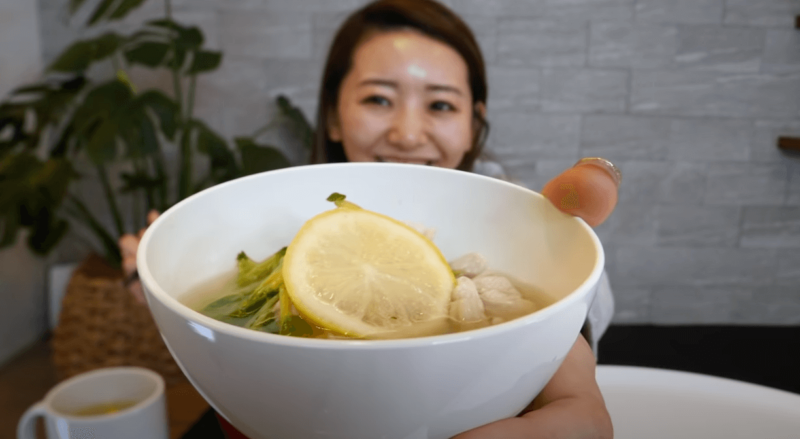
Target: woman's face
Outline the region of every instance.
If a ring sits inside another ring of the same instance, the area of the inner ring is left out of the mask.
[[[449,46],[413,30],[375,33],[356,49],[351,70],[344,79],[340,89],[336,111],[328,121],[329,137],[334,141],[341,142],[348,160],[353,162],[378,161],[426,164],[455,169],[471,146],[473,135],[473,110],[466,63],[458,53]]]

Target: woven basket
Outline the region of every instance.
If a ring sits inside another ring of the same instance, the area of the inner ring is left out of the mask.
[[[163,376],[168,385],[185,379],[163,341],[146,304],[139,303],[124,286],[122,272],[108,266],[101,257],[94,255],[85,259],[72,276],[63,300],[58,324],[54,331],[51,341],[54,362],[59,381],[96,368],[119,366],[138,366],[151,369]]]

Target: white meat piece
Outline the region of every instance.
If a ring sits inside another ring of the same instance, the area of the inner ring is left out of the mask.
[[[505,322],[505,319],[498,317],[493,317],[491,320],[491,325],[494,325],[499,324]]]
[[[449,263],[451,269],[460,275],[469,277],[470,278],[474,278],[486,270],[488,263],[484,257],[478,253],[469,253],[454,260]]]
[[[493,291],[503,294],[509,298],[521,298],[521,294],[506,277],[500,275],[492,274],[477,277],[473,280],[480,295],[483,296],[486,291]]]
[[[430,240],[433,241],[435,237],[436,229],[427,227],[423,224],[417,222],[409,221],[403,221],[404,224],[412,228]]]
[[[453,320],[460,322],[476,322],[485,319],[484,305],[472,280],[464,276],[457,278],[457,284],[453,291],[449,310],[450,316]]]
[[[479,294],[476,286],[472,279],[464,276],[461,276],[456,279],[456,285],[452,293],[452,300],[465,299],[479,298]]]
[[[510,320],[535,311],[536,307],[534,303],[519,296],[515,296],[493,289],[489,289],[480,293],[480,297],[483,303],[486,315],[496,319],[498,317]]]

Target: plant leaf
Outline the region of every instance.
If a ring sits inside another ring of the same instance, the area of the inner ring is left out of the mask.
[[[40,135],[47,129],[49,125],[58,126],[63,118],[67,114],[82,91],[86,83],[85,78],[81,78],[78,82],[71,80],[55,84],[38,100],[32,103],[32,107],[36,114],[36,124],[35,131]]]
[[[0,236],[0,248],[11,246],[16,242],[16,237],[20,227],[19,214],[14,211],[9,211],[2,214],[0,218],[0,229],[2,229],[2,233]]]
[[[125,105],[131,100],[132,96],[131,90],[124,84],[117,80],[113,80],[98,86],[89,92],[81,104],[75,111],[73,118],[77,135],[85,135],[90,127],[96,127],[98,122],[111,116],[115,110]]]
[[[167,63],[167,67],[171,69],[178,69],[182,68],[186,58],[187,52],[186,50],[178,47],[172,52],[172,56]]]
[[[141,172],[135,173],[122,173],[120,174],[123,184],[119,189],[121,193],[129,193],[141,189],[148,190],[157,189],[164,179],[156,177],[150,177],[148,174]]]
[[[103,0],[97,7],[87,23],[87,26],[91,26],[95,24],[103,18],[107,13],[110,8],[117,0]]]
[[[185,28],[179,25],[174,21],[170,19],[155,19],[157,20],[152,20],[145,23],[147,26],[151,26],[168,30],[176,32],[179,32]]]
[[[299,138],[306,150],[310,151],[312,146],[314,131],[301,109],[293,105],[289,99],[283,95],[279,95],[276,100],[278,107],[281,112],[289,121],[289,128],[295,136]]]
[[[289,167],[290,163],[283,153],[276,148],[271,146],[262,146],[255,143],[251,138],[241,137],[237,137],[235,141],[240,151],[242,166],[242,171],[244,175],[249,175],[261,172]]]
[[[37,214],[31,229],[31,233],[28,238],[28,246],[36,253],[40,255],[45,255],[57,244],[66,233],[68,229],[68,223],[63,220],[54,218],[51,210],[45,209],[41,209]]]
[[[24,130],[26,107],[18,106],[5,105],[0,107],[0,132],[7,131],[6,137],[9,139],[0,143],[0,159],[11,152],[17,145],[24,142],[26,138],[25,128]]]
[[[51,86],[46,83],[36,83],[38,84],[33,84],[25,86],[20,87],[16,89],[12,92],[12,95],[15,95],[31,93],[44,93],[50,90]]]
[[[78,41],[69,46],[47,69],[51,71],[62,72],[80,72],[84,71],[93,63],[104,59],[112,55],[123,42],[123,38],[112,32],[107,32],[95,38]]]
[[[127,61],[132,64],[138,64],[153,68],[163,64],[171,48],[169,44],[160,42],[154,42],[146,41],[138,44],[131,49],[127,49],[124,54]]]
[[[130,11],[136,8],[142,4],[146,0],[122,0],[121,4],[118,6],[110,16],[109,19],[114,20],[118,20],[125,17]]]
[[[6,103],[0,104],[0,157],[10,152],[18,146],[34,149],[39,146],[41,136],[51,128],[60,126],[61,120],[68,111],[86,83],[85,79],[81,75],[64,79],[50,80],[17,88],[11,94]]]
[[[81,139],[77,146],[83,146],[92,162],[98,165],[116,158],[117,138],[120,122],[126,116],[125,112],[132,98],[131,89],[117,80],[113,80],[96,88],[89,93],[73,116],[76,134]]]
[[[105,251],[105,259],[113,265],[118,267],[121,262],[121,257],[119,248],[116,241],[106,229],[103,225],[98,222],[91,214],[87,207],[78,199],[74,197],[69,197],[68,201],[65,205],[66,211],[72,216],[81,221],[100,238],[101,244]]]
[[[161,130],[169,140],[173,140],[177,129],[178,111],[178,106],[176,102],[163,93],[157,90],[150,90],[137,97],[137,100],[143,105],[151,109],[155,114],[159,121]]]
[[[88,156],[94,164],[99,165],[116,158],[117,148],[117,133],[119,128],[119,124],[116,118],[111,117],[101,120],[96,129],[92,129],[85,146],[86,150]]]
[[[207,155],[210,160],[210,170],[212,178],[215,183],[219,183],[230,180],[237,177],[240,173],[235,157],[222,137],[217,134],[212,130],[202,121],[195,119],[190,122],[196,132],[196,144],[197,150]]]
[[[85,1],[86,0],[70,0],[69,9],[71,15],[75,13],[82,5]]]
[[[71,145],[74,145],[74,124],[70,123],[63,129],[60,136],[58,140],[53,147],[50,153],[51,157],[57,158],[62,157],[66,155]]]
[[[185,28],[179,26],[179,33],[175,43],[178,47],[188,50],[196,50],[200,48],[204,41],[204,37],[202,31],[196,27]]]
[[[222,52],[200,50],[194,53],[191,65],[188,72],[189,75],[215,70],[220,65],[222,57]]]
[[[36,174],[30,181],[38,189],[49,204],[60,205],[66,194],[67,189],[71,180],[78,177],[77,174],[69,161],[65,159],[47,159],[43,164]]]
[[[72,91],[77,92],[83,89],[83,88],[88,82],[86,78],[81,75],[79,75],[72,78],[66,80],[60,84],[61,88],[66,91]]]
[[[28,244],[36,252],[46,252],[58,241],[66,230],[66,224],[54,216],[63,199],[70,179],[76,175],[67,161],[53,159],[43,162],[32,152],[24,152],[7,158],[0,163],[0,215],[3,230],[0,247],[15,243],[18,230],[25,226],[31,227]]]
[[[127,146],[127,156],[131,158],[140,158],[154,153],[158,151],[158,141],[155,128],[152,121],[146,112],[145,107],[138,101],[134,101],[118,116],[119,128],[119,135],[123,141]]]

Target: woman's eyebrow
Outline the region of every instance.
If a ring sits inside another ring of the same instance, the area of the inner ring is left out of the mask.
[[[359,87],[363,86],[372,85],[384,86],[393,88],[397,88],[398,86],[397,82],[389,80],[381,79],[365,79],[358,84]]]
[[[358,85],[359,87],[366,86],[383,86],[397,89],[399,86],[397,82],[391,80],[375,78],[362,80]],[[442,92],[450,92],[459,95],[463,94],[459,88],[454,86],[443,84],[430,84],[425,87],[427,91]]]
[[[460,89],[454,86],[447,85],[441,84],[432,84],[427,86],[426,85],[426,89],[430,91],[439,91],[450,92],[454,93],[458,95],[463,95]]]

